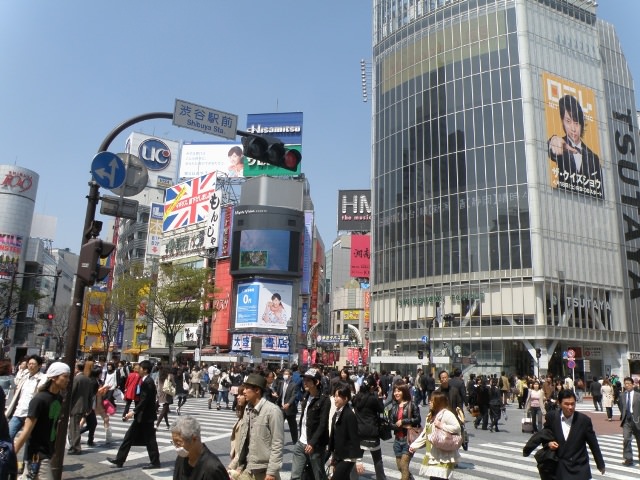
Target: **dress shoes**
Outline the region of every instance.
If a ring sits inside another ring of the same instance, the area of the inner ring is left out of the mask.
[[[82,453],[81,450],[72,449],[68,449],[67,452],[68,455],[80,455]]]
[[[626,460],[622,462],[623,465],[628,466],[633,466],[633,464],[634,464],[632,460]]]
[[[161,464],[155,464],[151,463],[142,467],[143,470],[156,469],[162,468]]]
[[[123,466],[123,464],[116,461],[118,460],[111,458],[107,458],[107,461],[119,468],[122,468]]]

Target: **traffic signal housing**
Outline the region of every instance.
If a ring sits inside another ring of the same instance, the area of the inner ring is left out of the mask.
[[[242,137],[243,150],[243,154],[250,158],[291,171],[296,172],[301,161],[302,155],[298,150],[285,148],[284,143],[275,137],[264,135],[256,135],[253,134]]]
[[[536,354],[536,358],[541,358],[541,348],[536,348],[535,350]]]
[[[100,259],[107,259],[116,247],[113,243],[106,242],[98,238],[92,238],[81,247],[77,276],[81,279],[85,281],[88,286],[94,285],[95,283],[103,280],[109,275],[111,268],[100,264]]]
[[[418,355],[418,359],[423,359],[424,357],[424,352],[423,350],[419,350],[417,351]]]
[[[55,317],[56,316],[52,313],[39,313],[38,316],[39,319],[48,320],[53,320]]]

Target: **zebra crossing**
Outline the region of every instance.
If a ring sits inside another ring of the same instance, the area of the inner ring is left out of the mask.
[[[528,437],[502,433],[494,438],[483,438],[472,431],[472,435],[469,451],[461,451],[461,460],[454,473],[454,480],[498,479],[523,480],[535,480],[539,478],[534,457],[522,457],[522,449]],[[228,463],[229,438],[236,418],[232,410],[207,409],[207,399],[189,399],[181,410],[181,415],[191,415],[197,418],[201,424],[203,441],[218,455],[224,464]],[[598,435],[599,442],[606,464],[606,479],[617,480],[627,480],[638,475],[640,466],[630,467],[622,465],[622,434]],[[144,472],[150,479],[166,479],[173,470],[174,448],[170,443],[172,435],[163,422],[157,430],[157,440],[164,468]],[[114,440],[107,449],[101,448],[105,460],[100,463],[106,463],[106,458],[115,456],[117,449],[129,426],[129,422],[122,422],[117,414],[110,420]],[[400,479],[401,475],[397,469],[391,441],[383,443],[383,454],[386,476],[390,479]],[[283,468],[281,472],[281,480],[290,480],[291,456],[293,446],[290,441],[288,428],[285,424],[285,442]],[[362,478],[375,479],[374,468],[370,454],[365,452],[363,462],[365,466],[365,473]],[[147,460],[147,453],[145,447],[133,447],[127,460]],[[419,451],[415,454],[411,464],[411,471],[417,479],[421,463],[424,457],[423,452]],[[605,478],[599,474],[594,462],[591,460],[592,474],[595,479]],[[173,422],[177,418],[173,404],[168,421]],[[101,442],[100,434],[105,435],[100,425],[97,432],[96,441]]]
[[[453,475],[453,480],[498,479],[503,478],[513,480],[539,480],[539,476],[533,454],[528,457],[523,457],[522,450],[525,443],[525,438],[519,441],[506,441],[472,444],[467,452],[461,450],[461,457],[460,462]],[[640,467],[628,467],[622,465],[622,434],[598,436],[601,450],[605,459],[606,469],[606,475],[600,475],[593,460],[591,464],[593,479],[603,478],[619,480],[627,480],[638,475]],[[401,476],[397,469],[392,451],[385,451],[384,459],[386,476],[398,480]],[[416,452],[411,463],[411,471],[417,479],[419,469],[424,456],[423,452]],[[375,478],[373,467],[370,456],[365,452],[364,460],[366,471],[365,476]],[[283,475],[283,480],[287,478]]]

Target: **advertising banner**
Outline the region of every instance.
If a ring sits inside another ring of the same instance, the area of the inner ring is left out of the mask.
[[[232,296],[233,280],[230,274],[230,260],[228,258],[218,260],[215,272],[215,293],[213,293],[213,311],[211,325],[211,332],[210,345],[228,345],[230,340],[229,328],[231,327],[231,300]]]
[[[310,288],[312,264],[312,253],[313,235],[314,211],[304,211],[304,226],[303,249],[303,257],[301,289],[300,292],[303,295],[308,295],[310,292]]]
[[[228,175],[230,177],[242,177],[243,173],[245,157],[244,157],[241,144],[234,142],[185,142],[182,147],[181,152],[181,159],[179,173],[179,178],[188,179],[200,176],[212,172],[216,172]]]
[[[228,206],[221,210],[221,218],[219,222],[220,225],[219,238],[218,258],[222,258],[229,257],[231,253],[232,231],[234,207],[232,206]]]
[[[566,79],[544,72],[542,76],[543,86],[543,95],[548,139],[547,150],[551,187],[601,199],[605,198],[602,171],[603,163],[600,158],[600,145],[598,131],[595,93],[592,89]]]
[[[220,232],[221,202],[222,204],[221,192],[212,192],[209,202],[210,211],[206,220],[207,224],[205,236],[205,248],[210,249],[216,248],[219,244]]]
[[[161,253],[161,244],[163,231],[163,227],[164,205],[157,203],[151,203],[150,208],[150,213],[148,227],[148,231],[146,252],[146,256],[149,257],[159,256]]]
[[[233,334],[231,350],[235,352],[249,352],[251,349],[251,338],[262,338],[262,344],[261,353],[272,354],[289,354],[289,335],[266,335],[246,334],[236,333],[238,334]]]
[[[179,184],[167,189],[165,195],[163,228],[163,232],[168,232],[181,227],[186,227],[207,220],[211,215],[211,198],[216,190],[216,176],[215,171],[207,174]]]
[[[11,279],[13,272],[18,270],[19,261],[22,249],[22,244],[23,240],[22,236],[6,234],[0,234],[0,279]]]
[[[371,237],[367,235],[351,235],[351,244],[350,267],[350,276],[356,278],[369,278],[370,274],[370,241]]]
[[[303,112],[284,112],[281,113],[251,114],[247,115],[247,131],[250,133],[272,136],[277,138],[283,142],[288,149],[295,149],[301,152],[302,140],[303,116]],[[250,158],[245,158],[244,171],[244,176],[249,177],[262,175],[281,176],[288,176],[300,174],[300,164],[295,172],[260,162]]]
[[[253,328],[286,329],[288,321],[291,317],[292,293],[292,282],[263,281],[257,281],[239,282],[237,291],[236,312],[236,328]]]
[[[337,213],[338,223],[337,227],[339,231],[356,231],[367,232],[371,231],[371,190],[340,190],[338,193],[338,211]]]
[[[148,187],[161,189],[176,183],[178,170],[178,161],[180,149],[179,143],[174,141],[159,138],[136,132],[132,132],[127,138],[125,144],[124,153],[129,153],[138,157],[142,163],[146,166],[148,174]],[[143,192],[130,198],[144,202],[148,197],[148,192]]]

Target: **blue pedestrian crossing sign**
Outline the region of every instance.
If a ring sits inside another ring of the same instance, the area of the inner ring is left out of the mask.
[[[100,152],[93,158],[91,171],[94,179],[100,186],[106,189],[114,189],[119,187],[125,182],[126,176],[126,169],[123,160],[117,155],[110,152]]]
[[[428,336],[426,335],[424,335],[421,337],[421,341],[424,343],[428,343]]]

